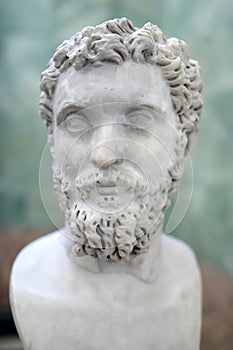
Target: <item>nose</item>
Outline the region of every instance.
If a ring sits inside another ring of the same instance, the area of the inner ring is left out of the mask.
[[[91,160],[97,167],[106,168],[110,167],[111,166],[116,163],[119,163],[122,159],[117,152],[111,149],[110,147],[101,145],[91,152]]]

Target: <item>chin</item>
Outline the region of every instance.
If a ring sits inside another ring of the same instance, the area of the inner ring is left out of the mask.
[[[131,256],[139,255],[148,251],[150,244],[151,236],[161,230],[164,217],[164,211],[167,201],[167,194],[161,191],[157,191],[153,196],[150,195],[139,198],[135,201],[130,202],[128,206],[120,210],[113,212],[105,210],[95,210],[94,205],[91,206],[83,201],[70,204],[66,209],[66,227],[74,242],[73,251],[79,257],[87,255],[104,260],[118,261],[123,260],[129,260]]]

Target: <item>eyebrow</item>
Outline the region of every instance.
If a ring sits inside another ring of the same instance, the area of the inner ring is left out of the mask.
[[[144,108],[157,112],[163,115],[164,115],[164,112],[160,107],[153,105],[141,103],[136,103],[140,109],[141,107]]]
[[[74,103],[66,103],[58,110],[57,115],[57,119],[56,117],[57,122],[57,126],[58,126],[63,122],[64,122],[69,115],[69,114],[74,113],[79,113],[86,108],[88,107],[83,105],[82,106],[78,105],[77,105]]]
[[[64,122],[69,115],[69,114],[74,113],[82,113],[82,111],[91,106],[81,105],[77,105],[74,103],[70,102],[66,102],[65,104],[61,106],[57,113],[57,126],[58,126],[63,122]],[[138,102],[135,101],[135,102],[131,104],[132,105],[127,108],[129,112],[130,111],[137,109],[145,108],[152,111],[152,112],[156,112],[164,116],[164,112],[161,108],[154,105],[147,104]],[[125,101],[121,103],[125,103],[128,104]]]

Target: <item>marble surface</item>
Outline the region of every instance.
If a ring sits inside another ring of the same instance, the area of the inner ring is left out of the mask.
[[[37,350],[55,348],[59,350],[70,349],[77,349],[77,343],[80,350],[95,349],[152,349],[156,347],[162,350],[182,349],[193,350],[199,349],[201,318],[201,301],[199,269],[194,256],[189,247],[182,242],[170,237],[162,236],[160,257],[156,257],[156,263],[159,267],[153,281],[146,283],[129,272],[92,271],[89,262],[83,263],[83,258],[74,262],[69,256],[67,248],[67,241],[58,231],[33,242],[22,250],[17,258],[13,268],[11,280],[11,303],[15,320],[23,343],[26,350],[32,349]],[[151,248],[151,255],[142,255],[145,267],[155,269],[155,260],[153,253],[157,245],[156,240]],[[143,264],[139,258],[139,265]]]
[[[201,283],[198,265],[191,249],[182,242],[161,234],[165,211],[169,207],[196,139],[202,110],[202,83],[199,63],[190,57],[189,47],[184,41],[174,38],[167,38],[158,26],[148,22],[141,28],[135,27],[131,21],[124,17],[106,21],[95,27],[87,26],[59,45],[45,70],[41,73],[39,110],[47,131],[51,154],[54,185],[60,207],[65,217],[64,238],[58,231],[32,243],[19,254],[13,266],[10,285],[10,299],[15,323],[26,350],[57,349],[105,349],[126,349],[198,350],[200,342],[201,316]]]
[[[55,6],[52,0],[34,2],[32,7],[32,0],[13,2],[7,1],[1,3],[1,27],[3,48],[0,60],[1,80],[1,146],[4,151],[1,155],[1,215],[0,220],[2,226],[19,226],[23,229],[29,226],[41,231],[50,227],[50,232],[54,228],[42,205],[38,183],[38,170],[42,151],[46,138],[43,132],[43,126],[38,118],[37,108],[38,92],[38,76],[58,43],[88,23],[96,24],[114,16],[129,16],[138,26],[150,20],[159,24],[167,35],[181,37],[192,45],[192,56],[199,59],[205,84],[205,103],[204,116],[198,142],[194,154],[193,161],[195,185],[190,208],[181,225],[173,234],[191,245],[200,258],[216,264],[233,274],[232,247],[233,243],[232,226],[233,228],[232,203],[233,192],[232,181],[233,164],[232,159],[232,132],[233,128],[232,115],[233,106],[232,91],[232,64],[233,46],[229,44],[232,39],[233,26],[232,22],[233,8],[231,0],[214,0],[210,2],[178,0],[172,0],[168,2],[145,0],[142,4],[129,0],[125,2],[85,0],[73,1],[60,0]],[[51,198],[51,183],[47,180],[46,189]],[[33,153],[28,145],[33,143]],[[54,211],[57,205],[53,200]],[[37,21],[38,15],[43,21]],[[52,175],[48,171],[47,178]],[[56,216],[60,215],[56,208]]]
[[[232,331],[233,323],[232,309],[233,303],[233,281],[231,277],[215,266],[207,265],[209,264],[201,263],[201,268],[203,284],[203,320],[202,325],[201,350],[210,350],[208,349],[217,350],[222,349],[227,350],[231,350],[233,337]],[[0,350],[14,350],[23,349],[22,345],[16,336],[0,336]],[[16,251],[13,239],[11,242],[12,250],[10,254],[12,257],[16,255]],[[27,243],[29,243],[34,234],[31,234],[31,236],[27,238]],[[221,289],[216,289],[215,285],[221,285]],[[218,328],[218,332],[214,331]]]

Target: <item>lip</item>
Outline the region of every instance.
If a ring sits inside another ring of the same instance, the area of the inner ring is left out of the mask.
[[[97,188],[98,193],[101,195],[117,195],[117,188],[116,186],[108,185],[103,186],[99,185]]]

